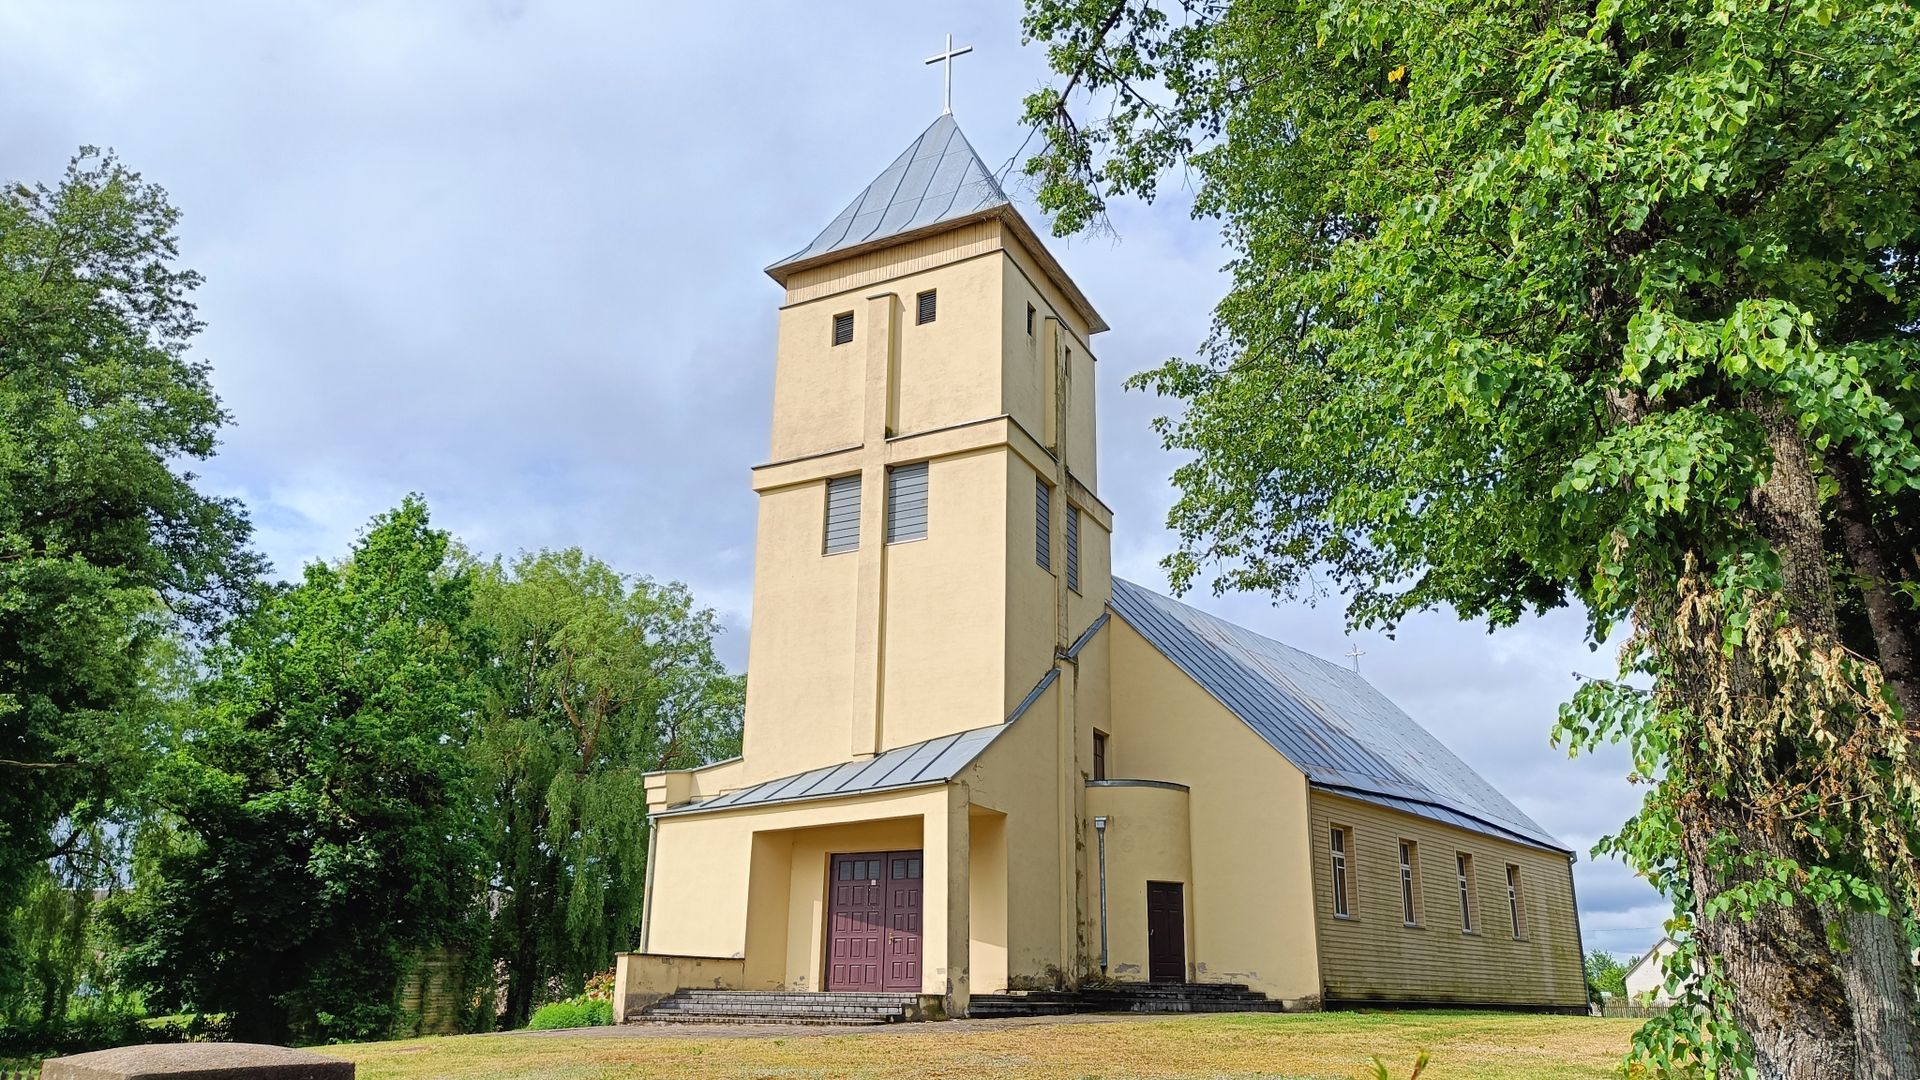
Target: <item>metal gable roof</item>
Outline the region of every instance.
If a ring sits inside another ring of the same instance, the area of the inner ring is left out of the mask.
[[[1112,610],[1304,773],[1315,787],[1479,832],[1569,853],[1567,849],[1358,674],[1121,579],[1113,579]]]
[[[848,250],[971,215],[996,206],[1011,205],[1006,195],[949,114],[940,116],[804,249],[767,267],[769,273],[831,253]]]

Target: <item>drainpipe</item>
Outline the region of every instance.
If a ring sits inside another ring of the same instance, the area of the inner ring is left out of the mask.
[[[650,815],[643,888],[643,904],[638,951],[643,954],[649,952],[649,945],[651,922],[651,911],[654,895],[658,824],[657,816]]]
[[[1106,839],[1105,835],[1108,822],[1108,816],[1094,816],[1093,823],[1097,833],[1098,843],[1099,910],[1100,914],[1100,970],[1104,975],[1107,971],[1109,962],[1108,947],[1108,920],[1106,854]]]

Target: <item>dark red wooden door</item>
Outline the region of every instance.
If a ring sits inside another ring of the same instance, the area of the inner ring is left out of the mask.
[[[884,930],[882,877],[884,858],[880,854],[833,855],[830,866],[827,990],[880,992]]]
[[[1184,907],[1182,883],[1147,882],[1149,978],[1157,982],[1183,982],[1186,976]]]
[[[917,992],[921,987],[922,855],[920,851],[833,854],[830,865],[826,990],[836,992]]]
[[[883,977],[884,990],[891,992],[918,992],[921,988],[922,902],[923,859],[920,851],[888,853],[887,857],[885,971]]]

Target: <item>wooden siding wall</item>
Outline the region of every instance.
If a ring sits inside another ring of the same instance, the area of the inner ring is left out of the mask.
[[[1324,996],[1333,1003],[1366,1001],[1475,1003],[1520,1006],[1585,1007],[1586,994],[1568,860],[1564,855],[1501,841],[1370,804],[1312,791],[1310,801],[1317,939]],[[1352,919],[1333,916],[1329,830],[1337,824],[1351,829]],[[1398,846],[1403,838],[1417,843],[1420,927],[1407,927],[1403,921]],[[1472,856],[1476,882],[1475,933],[1462,933],[1455,858],[1462,851]],[[1508,911],[1505,872],[1509,863],[1521,867],[1524,940],[1515,940]]]

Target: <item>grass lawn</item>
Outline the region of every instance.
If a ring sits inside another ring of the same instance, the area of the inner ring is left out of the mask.
[[[1080,1018],[1057,1022],[963,1021],[822,1034],[816,1029],[729,1029],[728,1034],[661,1026],[536,1034],[470,1036],[328,1047],[323,1052],[354,1059],[359,1080],[424,1080],[431,1078],[566,1080],[624,1077],[808,1078],[1009,1077],[1078,1080],[1085,1078],[1356,1078],[1370,1075],[1370,1056],[1379,1053],[1401,1079],[1407,1076],[1418,1048],[1426,1047],[1434,1060],[1421,1080],[1566,1080],[1616,1077],[1637,1020],[1448,1012]]]

